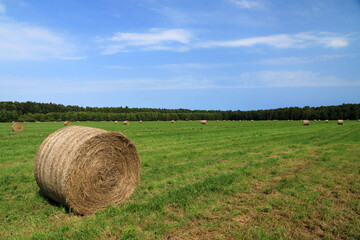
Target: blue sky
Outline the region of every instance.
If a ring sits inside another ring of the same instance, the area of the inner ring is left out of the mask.
[[[85,106],[123,106],[136,107],[241,110],[264,109],[295,106],[306,106],[335,105],[345,103],[360,103],[360,0],[276,0],[96,0],[50,0],[44,1],[0,0],[0,101],[33,101]]]

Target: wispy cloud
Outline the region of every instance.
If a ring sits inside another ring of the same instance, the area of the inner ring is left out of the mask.
[[[33,26],[30,25],[12,21],[9,21],[0,23],[0,59],[5,60],[40,60],[52,58],[71,60],[78,59],[80,57],[72,57],[77,51],[75,45],[59,34],[43,27]]]
[[[265,45],[277,48],[304,48],[318,46],[333,48],[339,48],[344,47],[348,45],[348,40],[346,36],[343,36],[332,33],[301,33],[297,34],[283,34],[266,36],[249,38],[244,38],[235,40],[223,41],[210,41],[198,43],[198,47],[208,48],[219,47],[249,47],[257,45]]]
[[[156,50],[179,51],[186,51],[187,47],[186,45],[190,43],[192,35],[189,31],[182,29],[164,29],[154,28],[145,33],[128,33],[118,32],[114,34],[111,38],[107,39],[110,44],[103,49],[103,54],[112,54],[127,50],[132,47],[142,47],[143,50]]]
[[[263,6],[263,5],[260,1],[256,0],[228,0],[232,3],[241,8],[246,9],[262,8]]]
[[[306,32],[294,34],[280,34],[231,40],[214,41],[197,38],[190,31],[183,29],[161,29],[155,28],[143,33],[129,33],[117,32],[110,38],[100,41],[101,44],[107,44],[103,49],[103,55],[129,51],[174,51],[181,52],[188,51],[192,49],[207,48],[232,48],[262,46],[277,48],[298,48],[298,49],[315,47],[332,48],[341,48],[349,45],[349,36],[334,33],[324,32]]]

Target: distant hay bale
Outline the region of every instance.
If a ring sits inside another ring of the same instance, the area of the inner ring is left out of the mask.
[[[337,123],[339,125],[343,125],[344,120],[343,122],[343,120],[338,120]]]
[[[123,124],[125,125],[129,125],[129,121],[124,121]]]
[[[140,119],[139,123],[143,123],[142,119],[141,121]]]
[[[191,122],[192,122],[192,120],[188,120]]]
[[[208,124],[208,121],[206,120],[201,120],[201,122],[200,120],[201,124]]]
[[[70,211],[83,215],[91,213],[110,205],[125,202],[134,191],[139,183],[139,179],[140,161],[134,144],[123,134],[116,132],[111,132],[100,129],[80,126],[70,126],[56,131],[47,137],[40,146],[36,155],[34,170],[35,179],[42,192],[46,194],[51,199],[68,207]]]
[[[116,121],[113,123],[117,124],[120,122]]]
[[[70,126],[72,124],[68,121],[65,121],[64,124],[64,126]]]
[[[77,121],[77,123],[80,123],[80,121]]]
[[[12,130],[15,131],[24,131],[24,124],[19,122],[14,122],[12,125]]]
[[[318,120],[314,119],[314,123],[315,122]]]
[[[176,123],[176,121],[174,120],[172,120],[171,123]]]
[[[251,120],[251,122],[254,122],[254,120]]]
[[[309,120],[303,120],[303,124],[306,126],[309,126],[310,122]]]
[[[329,121],[330,120],[325,120],[325,123],[328,123]]]
[[[360,119],[358,119],[358,122],[360,122]]]

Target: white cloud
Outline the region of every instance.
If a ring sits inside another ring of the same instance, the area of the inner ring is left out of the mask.
[[[154,28],[149,30],[149,32],[143,33],[128,33],[118,32],[114,34],[111,38],[107,39],[109,45],[105,47],[102,53],[106,55],[107,54],[112,54],[124,51],[128,51],[129,48],[134,47],[142,47],[142,50],[155,50],[178,51],[188,51],[187,43],[189,45],[192,35],[189,31],[182,29],[164,29]]]
[[[189,43],[191,35],[188,31],[181,29],[171,29],[167,30],[155,28],[150,29],[149,33],[123,33],[119,32],[115,33],[113,37],[110,38],[111,41],[117,41],[124,42],[128,45],[149,45],[160,44],[158,43],[169,41],[183,43]]]
[[[320,46],[332,48],[337,48],[344,47],[348,45],[348,40],[346,36],[342,36],[331,33],[301,33],[297,34],[285,34],[273,35],[260,37],[237,39],[239,40],[221,41],[215,41],[201,42],[196,45],[199,47],[205,48],[222,47],[249,47],[257,45],[265,45],[277,48],[305,48],[309,47]]]
[[[103,54],[113,54],[126,51],[138,50],[149,51],[172,51],[183,52],[191,50],[189,49],[208,48],[227,48],[250,47],[260,45],[278,48],[299,48],[297,49],[306,48],[318,47],[331,48],[341,48],[349,45],[349,39],[347,35],[342,35],[334,33],[322,32],[308,32],[293,34],[281,34],[265,36],[219,41],[203,40],[193,37],[192,33],[183,29],[171,29],[167,30],[161,29],[152,29],[146,33],[115,33],[112,37],[100,42],[102,44],[109,44],[104,47]]]
[[[0,25],[0,59],[7,60],[40,60],[52,58],[65,59],[75,59],[71,57],[76,51],[75,46],[59,34],[48,29],[36,26],[29,26],[31,25],[15,22],[2,22]]]
[[[246,9],[262,8],[263,6],[261,2],[260,1],[252,0],[228,0],[232,3],[241,8]]]

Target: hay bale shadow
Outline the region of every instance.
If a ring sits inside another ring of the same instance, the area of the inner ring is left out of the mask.
[[[45,200],[51,205],[58,208],[64,208],[66,212],[67,213],[71,212],[70,211],[68,207],[63,205],[62,204],[55,201],[47,196],[43,191],[39,190],[36,194]]]

